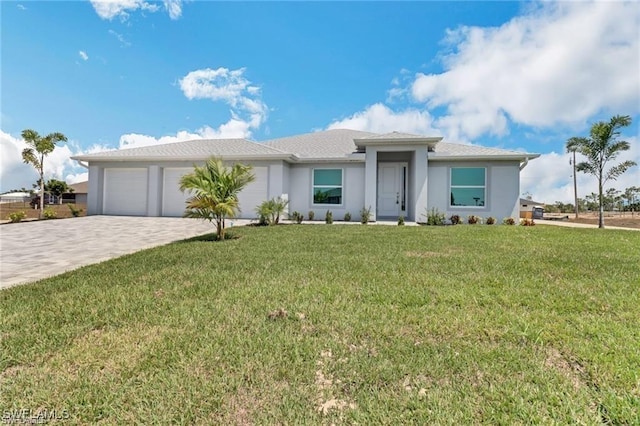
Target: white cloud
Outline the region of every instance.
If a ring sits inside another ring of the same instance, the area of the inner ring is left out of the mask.
[[[376,103],[368,107],[364,110],[356,113],[349,117],[341,120],[336,120],[329,125],[328,129],[346,128],[356,130],[368,131],[376,133],[385,133],[397,131],[425,135],[437,135],[441,133],[433,127],[433,119],[427,111],[422,111],[415,109],[407,109],[397,112],[380,103]]]
[[[118,17],[125,22],[128,18],[130,13],[138,10],[152,12],[156,12],[160,9],[158,5],[153,2],[149,2],[142,0],[90,0],[97,14],[103,19],[111,20],[116,17]],[[182,13],[182,0],[164,0],[164,6],[171,19],[178,19]]]
[[[19,5],[18,3],[16,7],[21,10],[27,10],[27,9],[24,5],[20,4]]]
[[[129,47],[133,44],[132,43],[126,40],[122,34],[118,33],[115,31],[110,29],[109,31],[108,29],[108,33],[112,35],[121,43],[121,47]]]
[[[245,68],[230,70],[222,67],[217,69],[209,68],[191,71],[179,81],[180,87],[186,97],[191,100],[196,99],[209,99],[213,101],[222,101],[228,104],[232,109],[232,120],[227,124],[237,121],[246,123],[249,129],[256,129],[267,119],[268,108],[261,98],[260,88],[244,77]]]
[[[89,58],[86,52],[85,52],[81,50],[78,53],[82,60],[87,61]]]
[[[574,203],[572,168],[570,162],[571,154],[551,152],[547,154],[543,154],[538,158],[530,162],[521,173],[521,193],[530,192],[534,200],[547,203],[558,201]],[[625,188],[640,185],[640,168],[636,166],[625,173],[614,181],[610,181],[605,184],[605,189],[614,188],[624,191]],[[598,192],[597,178],[578,171],[577,175],[578,197],[583,198],[589,194]],[[622,138],[630,143],[631,149],[620,154],[608,167],[630,159],[640,165],[640,141],[638,137]],[[578,154],[577,162],[582,161]]]
[[[445,107],[447,114],[437,121],[438,126],[459,137],[474,138],[486,133],[502,135],[508,132],[507,118],[519,124],[541,127],[549,127],[559,124],[583,126],[590,117],[603,111],[614,113],[636,113],[640,108],[640,2],[560,2],[540,4],[527,15],[516,17],[498,28],[462,27],[449,32],[447,40],[455,52],[444,55],[443,60],[446,71],[439,74],[418,74],[411,88],[415,100],[425,103],[428,108]]]

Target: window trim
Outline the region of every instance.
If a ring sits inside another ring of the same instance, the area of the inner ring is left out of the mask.
[[[344,179],[345,177],[344,168],[336,167],[315,167],[311,169],[311,205],[315,207],[341,207],[345,205],[344,198]],[[318,204],[314,202],[315,194],[315,187],[320,188],[335,188],[339,187],[341,190],[341,204],[332,204],[324,203]],[[315,179],[315,170],[340,170],[341,174],[341,185],[315,185],[314,181]]]
[[[448,205],[450,209],[487,209],[487,190],[488,170],[488,166],[451,166],[449,169],[449,182],[448,201]],[[484,204],[475,206],[471,205],[451,205],[451,192],[453,188],[482,188],[484,193]],[[454,169],[484,169],[484,185],[452,185],[452,175]]]

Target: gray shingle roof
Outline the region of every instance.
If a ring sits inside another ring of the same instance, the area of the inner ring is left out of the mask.
[[[304,158],[339,158],[347,156],[357,151],[354,139],[376,136],[377,134],[368,132],[344,129],[330,130],[310,133],[265,141],[264,145],[294,154],[299,157]]]
[[[94,154],[80,155],[71,158],[84,161],[109,160],[132,160],[155,159],[186,159],[190,160],[197,159],[204,159],[214,156],[231,159],[236,158],[259,157],[289,157],[290,155],[275,148],[244,139],[204,139],[189,141],[109,151]]]
[[[480,157],[527,157],[532,158],[534,154],[528,154],[524,152],[485,147],[477,145],[463,144],[440,142],[435,147],[432,153],[428,154],[430,159],[447,158]]]

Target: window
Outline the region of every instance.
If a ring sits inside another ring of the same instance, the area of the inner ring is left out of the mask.
[[[450,206],[475,207],[484,207],[486,195],[486,168],[459,167],[461,168],[451,168],[450,201]]]
[[[313,204],[336,205],[342,205],[342,169],[313,169]]]

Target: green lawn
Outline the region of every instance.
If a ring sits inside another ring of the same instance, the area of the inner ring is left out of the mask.
[[[0,410],[66,410],[74,423],[301,424],[427,424],[523,424],[527,423],[640,424],[640,233],[628,231],[534,227],[481,226],[425,227],[292,225],[267,228],[247,227],[232,230],[240,238],[222,243],[193,240],[148,250],[32,284],[0,292]]]

